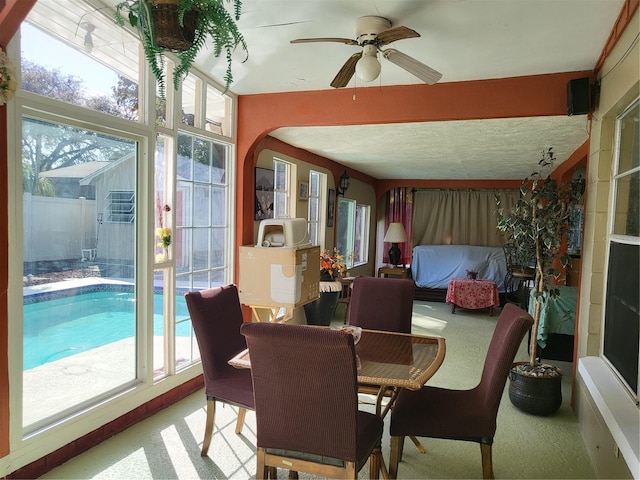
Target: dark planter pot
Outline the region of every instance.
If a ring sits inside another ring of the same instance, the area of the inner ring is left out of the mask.
[[[327,272],[323,271],[321,271],[320,274],[320,281],[325,282],[331,282],[335,281],[335,277]]]
[[[183,20],[183,25],[180,25],[178,18],[178,9],[177,2],[174,4],[160,2],[151,8],[154,26],[154,39],[157,46],[170,51],[184,51],[190,48],[194,42],[198,17],[198,13],[195,9],[185,13]]]
[[[304,305],[304,309],[308,325],[314,325],[329,326],[333,316],[336,307],[340,292],[321,292],[318,300]]]
[[[509,388],[509,397],[513,405],[520,410],[533,415],[546,416],[556,413],[562,403],[562,374],[554,377],[533,377],[525,375],[513,368],[512,368],[509,374],[510,383]]]

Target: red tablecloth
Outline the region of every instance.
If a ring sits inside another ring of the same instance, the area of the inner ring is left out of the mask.
[[[459,278],[454,278],[449,281],[446,298],[446,302],[462,308],[471,309],[479,309],[497,307],[500,305],[499,295],[496,282],[489,280],[474,280]]]

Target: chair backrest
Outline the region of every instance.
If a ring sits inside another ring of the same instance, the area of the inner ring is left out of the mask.
[[[225,373],[234,369],[226,362],[238,353],[247,348],[245,338],[240,332],[240,327],[244,322],[237,288],[234,284],[186,293],[185,298],[200,351],[204,374],[205,386],[210,382],[225,375]]]
[[[514,304],[507,303],[503,308],[495,328],[486,356],[480,383],[476,388],[479,395],[478,399],[482,402],[482,409],[486,409],[485,412],[497,414],[498,409],[507,378],[517,352],[526,333],[533,324],[533,318],[525,311]]]
[[[288,450],[326,456],[348,461],[356,461],[357,417],[357,378],[353,337],[346,332],[313,326],[270,323],[245,323],[241,329],[247,340],[253,378],[258,447]]]
[[[390,331],[404,333],[411,333],[412,308],[415,289],[414,280],[359,276],[354,279],[350,305],[349,324],[359,326],[366,329]]]

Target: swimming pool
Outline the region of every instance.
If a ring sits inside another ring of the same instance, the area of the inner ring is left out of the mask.
[[[135,301],[132,287],[108,290],[80,289],[58,292],[52,295],[25,296],[23,344],[23,370],[27,370],[41,365],[133,336],[135,331]],[[154,294],[154,335],[163,335],[163,295]],[[183,294],[178,294],[176,301],[176,315],[178,319],[189,317]],[[177,325],[176,336],[191,336],[191,322],[184,322]]]

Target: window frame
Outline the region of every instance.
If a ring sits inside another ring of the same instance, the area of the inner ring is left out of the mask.
[[[291,183],[292,173],[292,163],[273,157],[274,184],[274,205],[273,218],[289,218],[292,212],[291,201],[291,197],[292,187]],[[282,171],[283,179],[279,184],[278,179],[279,171]]]
[[[326,202],[326,174],[315,170],[310,170],[309,175],[309,188],[307,217],[309,237],[309,240],[312,244],[321,246],[321,251],[324,250],[324,246],[326,218],[324,206]],[[312,236],[312,225],[315,225],[316,236]]]
[[[640,172],[640,165],[631,165],[624,171],[620,172],[620,161],[623,153],[622,124],[624,118],[632,112],[634,108],[640,108],[640,97],[635,100],[616,117],[614,133],[614,146],[612,186],[609,205],[610,205],[608,217],[608,235],[606,251],[606,269],[603,307],[602,312],[602,332],[600,346],[600,356],[637,405],[640,398],[640,335],[638,341],[638,376],[635,391],[605,352],[605,345],[607,338],[607,320],[608,304],[611,300],[609,289],[611,277],[617,273],[609,268],[613,244],[623,244],[640,246],[640,236],[616,233],[616,218],[617,214],[618,190],[621,180],[629,177],[635,173]],[[638,133],[636,132],[636,140],[638,140]]]

